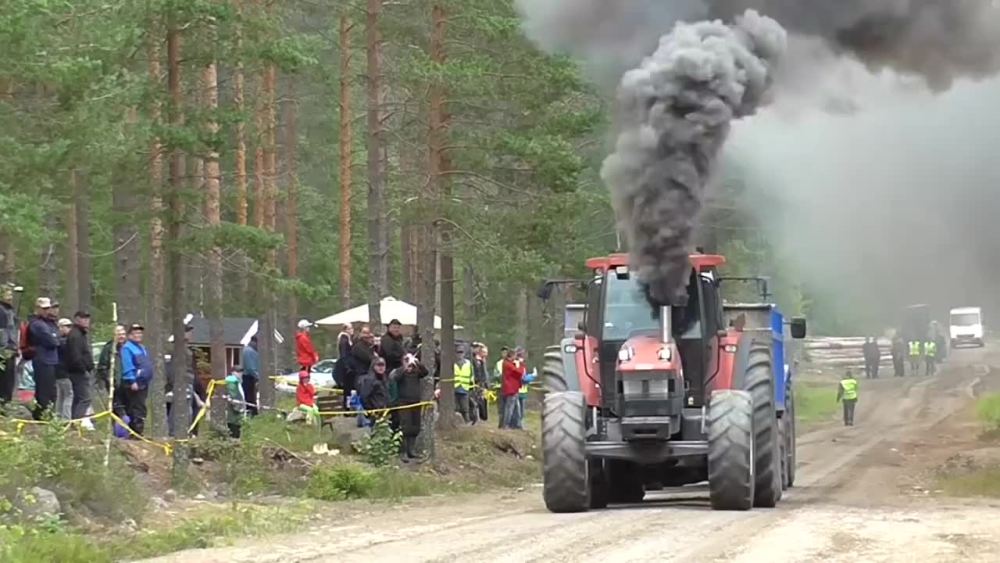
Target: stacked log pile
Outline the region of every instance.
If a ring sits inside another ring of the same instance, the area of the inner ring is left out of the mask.
[[[863,370],[865,365],[863,353],[864,337],[817,337],[804,340],[805,359],[811,363],[821,367],[852,368]],[[879,338],[878,342],[881,353],[880,366],[891,366],[891,341],[887,338]]]

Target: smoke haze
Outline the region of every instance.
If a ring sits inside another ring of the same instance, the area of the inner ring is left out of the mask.
[[[718,21],[676,25],[660,42],[658,49],[622,78],[617,95],[619,136],[614,153],[605,160],[601,175],[611,191],[620,225],[628,241],[633,265],[652,305],[676,304],[678,293],[685,288],[690,268],[688,258],[691,236],[706,184],[720,150],[729,133],[731,120],[755,113],[770,83],[769,72],[785,49],[786,33],[775,21],[750,11],[735,18],[732,28]]]

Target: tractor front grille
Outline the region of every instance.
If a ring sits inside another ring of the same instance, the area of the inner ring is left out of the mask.
[[[680,414],[683,407],[683,391],[678,377],[672,372],[660,371],[619,373],[619,411],[622,417],[664,417]]]

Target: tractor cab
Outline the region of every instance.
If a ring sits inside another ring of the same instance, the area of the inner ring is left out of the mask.
[[[685,406],[698,407],[704,405],[706,376],[717,368],[718,348],[718,332],[723,329],[722,305],[715,268],[725,262],[721,256],[692,255],[692,269],[684,302],[657,310],[650,305],[634,272],[629,270],[626,255],[612,255],[606,258],[592,259],[586,264],[594,270],[594,277],[588,287],[584,321],[581,325],[586,338],[596,344],[598,371],[602,390],[616,389],[617,393],[603,393],[601,406],[614,412],[620,410],[626,382],[622,380],[623,373],[664,370],[677,371],[683,385]]]

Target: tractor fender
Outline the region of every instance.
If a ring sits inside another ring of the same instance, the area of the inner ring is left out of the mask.
[[[563,359],[567,391],[581,391],[581,386],[579,370],[577,363],[577,358],[580,353],[578,350],[579,341],[573,338],[563,338],[560,343],[560,353]]]
[[[749,362],[750,351],[753,343],[759,336],[750,333],[734,331],[730,331],[720,339],[720,348],[723,348],[718,375],[716,376],[712,390],[725,390],[730,389],[741,390],[745,388],[745,377]],[[735,344],[736,352],[729,352],[724,349],[730,348]]]

